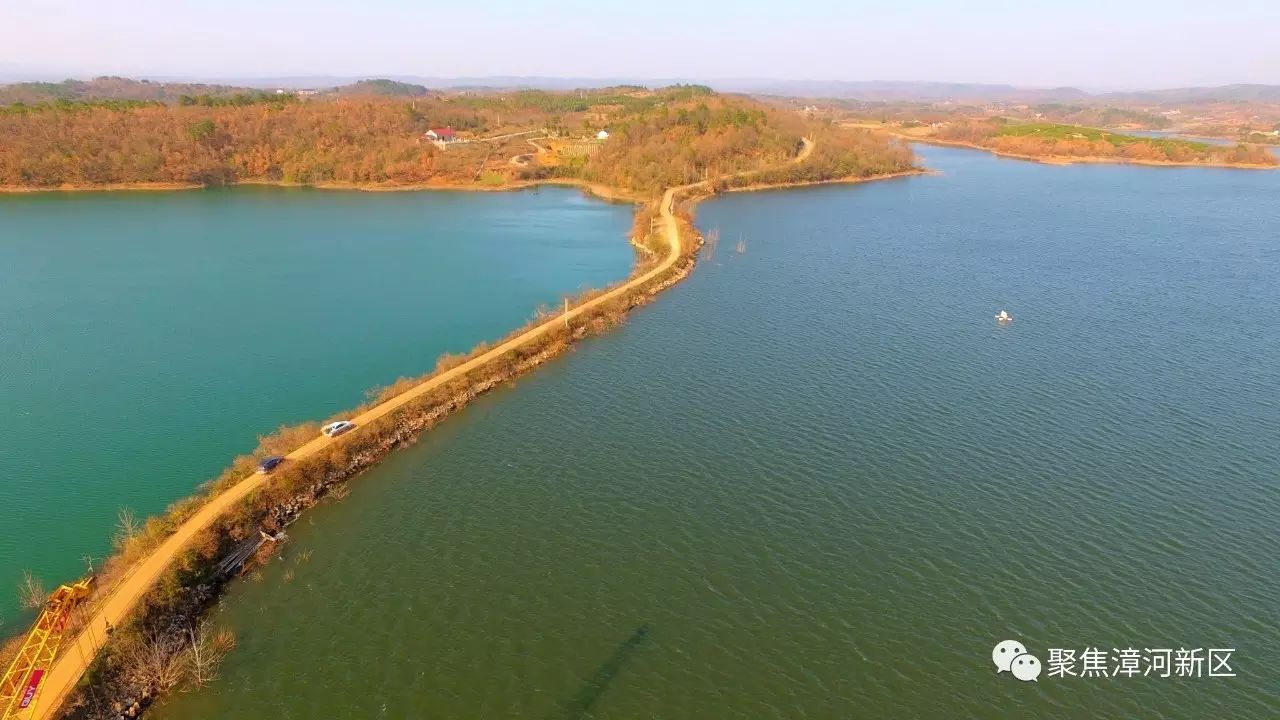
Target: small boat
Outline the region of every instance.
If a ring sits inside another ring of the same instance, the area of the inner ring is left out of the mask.
[[[998,323],[1005,324],[1009,322],[1013,319],[1011,315],[1010,316],[1006,310],[1001,310],[995,317]]]

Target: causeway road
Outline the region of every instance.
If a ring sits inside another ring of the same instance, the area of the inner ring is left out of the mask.
[[[192,539],[248,496],[270,481],[271,476],[254,473],[212,498],[148,555],[137,563],[96,609],[44,678],[39,696],[22,720],[43,720],[53,717],[108,639],[105,628],[121,625]],[[418,385],[352,418],[357,428],[336,438],[320,436],[289,453],[285,458],[295,462],[312,456],[329,445],[344,442],[361,432],[362,428],[431,391],[541,337],[551,329],[664,275],[681,257],[681,246],[674,206],[677,193],[706,184],[695,183],[666,189],[659,210],[669,251],[658,265],[603,294],[547,321],[446,372],[430,377]],[[801,162],[813,151],[813,142],[805,138],[802,150],[791,162]]]

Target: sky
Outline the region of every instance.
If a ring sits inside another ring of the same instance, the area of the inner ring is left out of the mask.
[[[512,75],[588,78],[675,78],[703,81],[736,78],[804,80],[879,80],[1001,83],[1032,87],[1072,86],[1105,90],[1247,83],[1280,84],[1280,0],[1196,0],[914,0],[896,3],[889,0],[560,0],[539,3],[504,0],[425,2],[421,0],[186,0],[3,0],[0,4],[0,75],[29,74],[82,77],[106,74],[239,79],[296,76],[370,77],[390,75],[440,77]]]

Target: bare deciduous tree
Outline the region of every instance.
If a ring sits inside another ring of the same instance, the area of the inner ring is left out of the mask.
[[[117,532],[115,539],[117,546],[124,546],[130,541],[138,535],[141,529],[141,524],[137,519],[133,511],[129,508],[125,507],[121,507],[118,512]]]
[[[123,675],[128,682],[138,687],[151,688],[160,693],[167,692],[182,682],[188,668],[190,651],[181,635],[166,635],[149,631],[131,642],[122,654],[125,660]]]
[[[23,579],[19,586],[19,599],[23,608],[30,610],[38,609],[43,607],[48,597],[42,582],[32,574],[30,570],[25,570]]]
[[[235,644],[234,634],[227,630],[214,631],[205,623],[197,627],[189,626],[187,632],[190,644],[189,663],[189,671],[191,682],[199,688],[217,679],[217,667]]]

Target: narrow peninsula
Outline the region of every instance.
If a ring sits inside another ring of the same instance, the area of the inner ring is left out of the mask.
[[[234,642],[203,618],[230,580],[271,556],[289,526],[308,508],[342,491],[346,482],[483,393],[543,364],[584,338],[619,325],[630,311],[689,274],[703,241],[692,225],[692,210],[699,200],[719,192],[802,184],[871,180],[918,172],[912,152],[897,140],[692,85],[653,90],[630,87],[570,93],[430,94],[422,88],[376,83],[322,97],[228,92],[136,101],[75,100],[11,105],[0,111],[0,133],[13,140],[10,152],[0,153],[0,185],[10,191],[193,188],[253,183],[388,190],[427,189],[504,190],[544,183],[574,183],[606,198],[634,202],[635,269],[620,285],[574,298],[493,344],[484,344],[465,356],[442,356],[432,372],[374,391],[370,402],[325,420],[279,429],[188,498],[123,533],[63,633],[62,652],[46,673],[31,718],[137,716],[167,692],[207,682],[209,666]],[[335,438],[320,433],[321,425],[339,417],[352,419],[354,429]],[[0,654],[5,664],[19,653],[24,639],[15,637]],[[285,458],[270,474],[255,472],[260,458]]]
[[[933,144],[957,146],[989,151],[1005,157],[1057,164],[1084,163],[1120,163],[1179,166],[1206,166],[1251,169],[1274,169],[1280,166],[1280,158],[1265,145],[1248,143],[1218,144],[1178,138],[1129,134],[1088,127],[1051,123],[1021,123],[995,119],[970,119],[924,124],[885,126],[881,130],[902,139]],[[851,127],[874,129],[874,125],[852,122]]]

